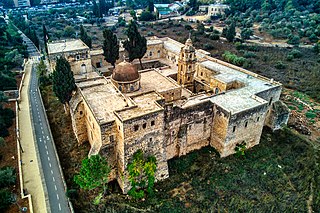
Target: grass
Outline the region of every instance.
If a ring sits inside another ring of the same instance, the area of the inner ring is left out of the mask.
[[[288,130],[273,133],[265,129],[259,145],[247,151],[246,158],[239,158],[232,156],[221,159],[214,149],[209,147],[191,153],[186,156],[169,161],[170,178],[156,184],[157,193],[151,198],[147,198],[145,202],[136,203],[132,201],[125,201],[123,196],[111,196],[107,198],[106,213],[113,209],[117,212],[138,212],[142,211],[153,212],[272,212],[306,212],[309,196],[313,193],[313,200],[312,207],[315,211],[320,208],[319,180],[319,168],[316,163],[319,159],[319,149],[314,148],[309,142]],[[315,191],[311,190],[311,182]],[[126,207],[120,204],[126,202]],[[129,209],[132,207],[137,209]]]

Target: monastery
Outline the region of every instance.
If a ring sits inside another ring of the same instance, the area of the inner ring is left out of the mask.
[[[282,88],[280,83],[233,65],[211,57],[209,53],[203,50],[194,48],[190,38],[183,44],[169,38],[150,37],[147,42],[148,48],[143,60],[143,70],[137,62],[130,63],[121,58],[113,70],[110,64],[104,61],[102,50],[91,50],[81,40],[59,41],[48,44],[50,62],[54,67],[54,58],[59,55],[67,58],[70,63],[75,76],[77,88],[70,102],[70,107],[73,129],[79,143],[89,142],[91,146],[89,156],[99,153],[106,158],[112,169],[110,179],[116,179],[125,194],[131,187],[127,179],[127,166],[135,152],[140,149],[146,154],[155,156],[157,160],[156,180],[161,180],[169,177],[167,160],[181,156],[206,146],[213,146],[223,157],[233,154],[237,144],[245,143],[247,149],[259,144],[263,126],[267,126],[274,130],[279,129],[282,125],[287,123],[289,116],[289,109],[279,100]],[[120,56],[124,50],[120,49]]]

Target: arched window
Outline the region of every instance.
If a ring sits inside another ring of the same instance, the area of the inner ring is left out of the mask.
[[[122,86],[120,84],[119,89],[121,92],[122,90]]]
[[[215,88],[215,94],[218,94],[219,92],[219,88]]]
[[[134,86],[132,84],[130,87],[130,91],[134,91]]]

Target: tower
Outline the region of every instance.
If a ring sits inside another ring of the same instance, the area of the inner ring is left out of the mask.
[[[182,85],[188,89],[192,91],[193,91],[193,85],[195,69],[196,60],[195,49],[192,44],[192,42],[190,38],[188,38],[183,48],[181,48],[180,54],[178,62],[178,74],[177,78],[178,84]]]

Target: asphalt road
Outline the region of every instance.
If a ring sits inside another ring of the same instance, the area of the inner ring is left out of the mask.
[[[59,212],[67,213],[71,212],[68,205],[68,201],[66,196],[62,178],[62,174],[60,172],[58,159],[57,159],[53,144],[54,142],[51,136],[49,124],[47,122],[46,115],[40,97],[38,90],[38,82],[36,74],[36,62],[33,65],[30,81],[30,89],[29,97],[33,123],[35,135],[34,137],[37,143],[39,153],[46,186],[48,194],[46,195],[46,199],[49,199],[50,208],[52,213]],[[29,58],[34,61],[38,61],[40,56],[38,52],[31,41],[23,35],[24,40],[28,47],[29,54]]]

